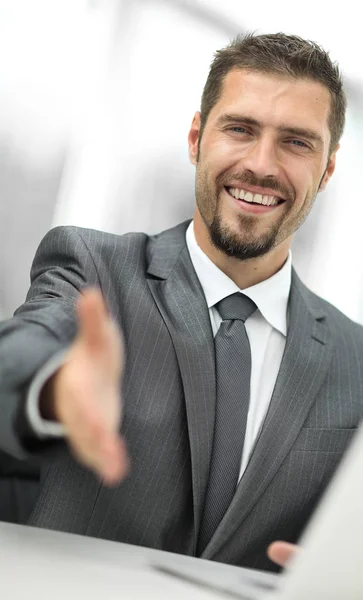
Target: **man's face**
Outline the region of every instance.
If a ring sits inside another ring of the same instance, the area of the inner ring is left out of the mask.
[[[235,69],[226,76],[222,96],[209,114],[201,139],[199,135],[200,127],[200,113],[195,115],[189,137],[190,160],[196,165],[196,193],[197,209],[206,233],[214,246],[228,254],[242,260],[264,255],[292,236],[308,215],[318,191],[324,189],[334,169],[336,151],[329,157],[330,134],[328,120],[331,102],[329,91],[325,86],[308,79],[291,80],[283,77]]]

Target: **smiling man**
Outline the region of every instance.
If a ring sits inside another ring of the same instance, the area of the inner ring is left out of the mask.
[[[318,45],[292,35],[240,36],[215,56],[203,93],[201,111],[195,114],[189,134],[189,158],[196,168],[196,208],[193,220],[152,237],[139,232],[121,236],[72,227],[59,227],[48,233],[38,249],[32,268],[32,284],[26,301],[10,321],[0,324],[1,445],[18,458],[35,456],[51,458],[42,493],[31,519],[33,525],[143,545],[248,567],[273,570],[285,563],[347,447],[363,413],[363,329],[306,288],[292,267],[291,240],[333,173],[345,119],[346,100],[338,68]]]
[[[190,158],[197,168],[196,185],[197,208],[194,218],[194,229],[199,246],[218,266],[244,287],[253,285],[275,273],[286,260],[294,232],[299,228],[309,213],[318,192],[324,190],[335,168],[336,154],[339,147],[337,137],[341,135],[344,122],[345,100],[341,90],[339,114],[333,130],[329,127],[334,100],[325,83],[311,78],[319,76],[319,68],[312,74],[299,77],[273,72],[256,72],[246,59],[246,67],[234,66],[225,76],[216,102],[210,106],[214,99],[207,85],[204,94],[202,112],[195,115],[189,136]],[[222,55],[216,61],[214,67],[217,71]],[[271,59],[271,69],[276,68],[273,61],[277,59]],[[236,47],[236,64],[239,65]],[[269,42],[273,46],[273,35]]]

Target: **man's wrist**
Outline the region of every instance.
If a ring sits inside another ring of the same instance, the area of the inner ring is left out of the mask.
[[[51,437],[64,437],[66,433],[65,427],[55,420],[53,396],[54,375],[64,363],[68,350],[67,348],[50,359],[39,371],[35,377],[30,387],[28,396],[26,400],[26,405],[25,410],[28,423],[35,436],[41,439]]]
[[[42,389],[39,396],[39,412],[41,418],[47,421],[57,422],[58,420],[55,413],[55,389],[55,380],[57,376],[58,368],[57,371],[47,380]]]

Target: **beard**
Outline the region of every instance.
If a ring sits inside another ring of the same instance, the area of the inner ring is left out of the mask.
[[[218,249],[228,256],[244,261],[250,259],[260,257],[266,254],[279,243],[280,239],[281,228],[286,217],[286,210],[281,212],[280,218],[271,224],[268,231],[258,234],[259,220],[258,215],[246,214],[235,214],[234,220],[236,224],[233,228],[224,221],[220,193],[231,181],[243,183],[278,190],[280,196],[289,197],[287,192],[270,180],[264,183],[258,180],[251,174],[235,174],[232,179],[229,175],[228,182],[223,174],[217,178],[216,185],[212,186],[208,181],[208,175],[200,164],[196,179],[196,200],[199,211],[208,230],[210,241]]]
[[[249,219],[241,215],[237,217],[239,233],[231,230],[228,226],[223,224],[223,219],[219,212],[216,212],[211,223],[208,228],[211,242],[217,249],[222,251],[228,256],[244,261],[250,259],[260,257],[266,254],[277,245],[276,243],[280,229],[280,223],[278,222],[273,225],[268,232],[253,239],[246,239],[246,237],[252,238],[250,233],[253,233],[254,226]],[[239,232],[243,232],[244,236]]]
[[[243,261],[264,256],[295,232],[302,224],[309,213],[318,191],[308,199],[297,214],[289,216],[294,204],[294,198],[292,192],[271,179],[259,180],[251,173],[238,173],[227,177],[223,174],[218,177],[215,186],[208,181],[208,174],[200,162],[196,180],[196,201],[201,216],[208,230],[210,240],[213,246],[228,256]],[[246,214],[235,214],[233,228],[224,219],[220,193],[229,183],[238,181],[242,186],[243,183],[272,189],[285,199],[285,206],[279,208],[280,216],[271,223],[269,229],[263,233],[258,231],[260,223],[258,215]]]

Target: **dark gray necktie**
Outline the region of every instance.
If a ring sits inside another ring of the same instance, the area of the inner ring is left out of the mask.
[[[238,482],[248,411],[250,395],[251,361],[251,350],[245,327],[245,321],[257,308],[253,301],[241,293],[236,293],[219,302],[216,307],[222,319],[220,327],[215,337],[216,375],[217,398],[213,447],[207,491],[199,535],[197,554],[201,554],[207,545],[229,506],[235,493]]]

